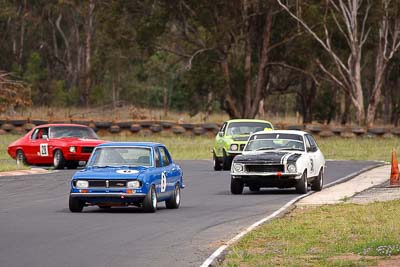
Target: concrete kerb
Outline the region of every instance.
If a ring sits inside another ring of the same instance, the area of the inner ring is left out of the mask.
[[[222,262],[227,254],[227,249],[251,231],[262,224],[270,221],[276,218],[282,217],[284,215],[288,213],[295,208],[295,204],[302,199],[315,193],[313,190],[308,193],[295,198],[287,203],[281,208],[270,215],[256,222],[245,229],[226,242],[222,245],[216,250],[202,263],[200,267],[204,267],[215,266],[215,262]],[[379,164],[372,166],[366,167],[358,171],[348,175],[338,180],[328,184],[324,185],[324,188],[328,188],[333,186],[337,184],[345,182],[359,175],[375,168],[380,167],[384,165],[388,165],[389,163],[381,161],[375,161]]]
[[[41,168],[32,168],[28,170],[20,170],[12,171],[0,172],[0,177],[9,176],[18,176],[27,175],[44,174],[54,172],[51,170],[49,170]]]
[[[371,166],[366,167],[357,172],[352,173],[342,178],[328,184],[324,184],[324,188],[328,188],[337,184],[339,184],[348,181],[353,178],[359,175],[368,171],[385,165],[389,165],[390,163],[382,161],[371,161],[377,163],[377,165]],[[330,161],[332,160],[328,160],[326,161]]]

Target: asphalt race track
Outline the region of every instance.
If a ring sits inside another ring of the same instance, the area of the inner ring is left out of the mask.
[[[231,195],[229,191],[230,181],[229,172],[213,172],[211,160],[179,162],[184,170],[184,182],[186,186],[182,193],[181,209],[175,210],[166,210],[164,203],[159,203],[158,211],[154,214],[146,214],[137,208],[114,208],[110,210],[101,210],[96,207],[85,208],[83,213],[74,214],[69,212],[68,203],[69,181],[74,171],[62,171],[44,175],[0,177],[0,267],[19,266],[61,267],[66,266],[94,266],[98,267],[109,266],[198,266],[221,244],[221,240],[228,240],[241,230],[258,220],[271,214],[293,198],[298,196],[293,189],[287,190],[270,189],[255,193],[245,190],[244,195]],[[329,183],[377,163],[364,161],[328,161],[325,177],[325,183]]]

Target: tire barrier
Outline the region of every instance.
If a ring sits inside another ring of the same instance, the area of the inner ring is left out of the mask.
[[[172,121],[145,120],[107,121],[103,121],[72,119],[72,118],[63,120],[59,119],[24,119],[20,118],[14,119],[4,118],[0,118],[0,135],[9,134],[16,134],[21,135],[31,130],[36,126],[51,123],[70,123],[86,125],[90,127],[101,136],[109,134],[133,135],[150,136],[154,135],[167,136],[186,136],[190,137],[197,136],[205,136],[212,137],[217,134],[222,123],[183,123]],[[276,129],[299,130],[303,130],[322,138],[329,138],[333,136],[347,138],[365,137],[388,138],[393,138],[400,137],[400,127],[372,127],[368,128],[358,127],[315,124],[309,124],[305,125],[299,124],[293,124],[277,123],[273,125]]]
[[[158,133],[162,131],[162,129],[161,125],[157,124],[154,124],[150,126],[150,130],[154,133]]]
[[[113,125],[109,128],[109,132],[115,134],[115,133],[119,133],[121,132],[121,128],[117,125]]]
[[[140,124],[132,124],[130,127],[130,131],[133,133],[135,133],[140,132],[142,128]]]

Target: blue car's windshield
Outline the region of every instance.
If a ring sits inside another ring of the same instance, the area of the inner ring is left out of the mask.
[[[140,166],[152,166],[151,157],[151,148],[135,147],[102,147],[96,149],[87,165],[89,167],[107,167]]]

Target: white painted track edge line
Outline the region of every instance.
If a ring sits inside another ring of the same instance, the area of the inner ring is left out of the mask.
[[[200,267],[207,267],[214,262],[214,260],[218,258],[222,253],[225,249],[237,241],[258,226],[274,218],[280,214],[285,211],[292,205],[299,200],[307,196],[313,192],[309,192],[309,193],[299,196],[286,203],[286,204],[279,209],[268,216],[259,220],[251,225],[228,241],[223,245],[221,246],[216,250],[202,263]]]

